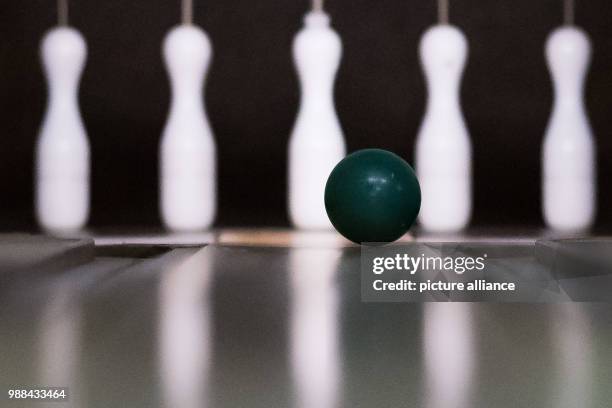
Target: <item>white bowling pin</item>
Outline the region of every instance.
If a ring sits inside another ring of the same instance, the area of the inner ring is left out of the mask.
[[[427,82],[428,96],[426,111],[416,142],[416,168],[421,187],[422,203],[419,220],[424,229],[434,232],[456,232],[467,226],[471,215],[472,200],[471,181],[471,144],[460,106],[460,82],[467,56],[467,41],[461,31],[445,23],[429,28],[422,37],[420,45],[420,55]]]
[[[216,208],[216,147],[203,103],[203,89],[212,51],[209,39],[203,31],[194,25],[181,25],[171,30],[164,41],[163,52],[171,83],[172,93],[171,107],[160,145],[160,185],[161,209],[163,221],[167,228],[177,231],[195,231],[209,228],[214,219]]]
[[[44,36],[41,47],[41,55],[48,83],[48,102],[44,119],[37,143],[36,156],[36,213],[39,224],[45,229],[53,232],[64,233],[78,230],[84,226],[88,217],[89,205],[90,148],[78,103],[78,86],[85,62],[87,51],[85,40],[79,32],[72,28],[60,27],[51,30]]]
[[[554,103],[551,117],[545,135],[542,152],[543,169],[543,211],[546,224],[553,229],[569,232],[576,232],[588,229],[594,220],[596,193],[595,180],[595,143],[584,106],[583,95],[584,80],[591,53],[590,41],[584,31],[576,27],[568,26],[554,30],[546,42],[546,56],[554,87]]]
[[[327,179],[333,168],[346,154],[346,148],[341,129],[335,110],[333,96],[333,89],[335,77],[341,59],[342,45],[339,36],[331,29],[328,15],[320,11],[312,11],[305,16],[305,26],[296,36],[293,47],[294,58],[301,84],[301,99],[299,112],[289,143],[289,212],[292,223],[298,228],[311,229],[332,228],[324,206],[324,190]]]

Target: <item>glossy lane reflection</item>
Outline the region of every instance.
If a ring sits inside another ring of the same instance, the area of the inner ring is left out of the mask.
[[[162,398],[165,406],[169,408],[202,408],[207,407],[208,376],[210,365],[211,323],[209,296],[210,272],[210,261],[202,249],[182,264],[162,275],[160,283],[159,334],[159,351]]]
[[[471,406],[471,391],[473,379],[475,352],[474,348],[473,305],[468,303],[426,303],[424,307],[424,324],[423,345],[425,362],[426,382],[426,407],[431,408],[466,408]]]
[[[324,250],[301,248],[293,250],[290,254],[291,311],[290,336],[292,371],[296,389],[296,406],[300,408],[331,408],[341,406],[339,393],[341,378],[340,364],[341,356],[338,340],[338,298],[336,276],[337,267],[341,254],[340,250],[328,249]]]

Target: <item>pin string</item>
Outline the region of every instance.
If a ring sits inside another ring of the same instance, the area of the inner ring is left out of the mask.
[[[183,24],[189,25],[193,24],[193,0],[182,0],[182,20]]]
[[[317,11],[319,12],[323,11],[323,6],[324,0],[312,0],[312,7],[313,11]]]
[[[564,23],[567,25],[572,25],[574,24],[575,14],[575,0],[564,0]]]
[[[448,24],[449,20],[449,1],[447,0],[438,0],[438,20],[439,24]]]
[[[61,26],[67,26],[69,22],[68,12],[68,0],[58,0],[57,3],[57,12],[58,24]]]

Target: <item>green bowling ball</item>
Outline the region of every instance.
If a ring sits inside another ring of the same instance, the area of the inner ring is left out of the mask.
[[[351,154],[338,163],[329,176],[325,189],[325,207],[330,220],[339,233],[355,243],[386,243],[395,241],[407,232],[416,220],[421,204],[421,190],[416,176],[410,165],[400,157],[391,152],[379,149],[364,149]]]

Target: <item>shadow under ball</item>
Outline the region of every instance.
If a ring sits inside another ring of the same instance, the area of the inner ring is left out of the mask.
[[[414,223],[419,213],[421,202],[421,192],[418,180],[412,167],[400,157],[391,152],[379,149],[364,149],[349,155],[337,164],[329,176],[325,190],[325,207],[331,222],[338,232],[348,239],[356,243],[380,243],[393,242],[405,234]]]

